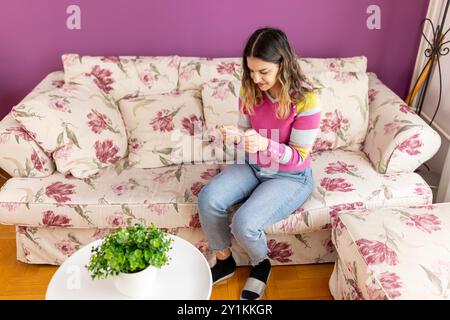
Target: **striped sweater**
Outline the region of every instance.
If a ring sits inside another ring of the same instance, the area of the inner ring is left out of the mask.
[[[310,167],[311,157],[310,153],[320,127],[320,102],[317,93],[307,93],[305,97],[299,103],[291,105],[291,112],[288,118],[284,120],[276,118],[276,109],[279,103],[271,97],[267,92],[263,92],[263,100],[262,104],[254,107],[254,115],[249,115],[244,109],[244,114],[240,113],[238,127],[244,131],[251,128],[255,130],[261,135],[269,139],[269,144],[267,150],[258,152],[255,154],[249,154],[249,158],[250,163],[256,163],[262,167],[275,167],[279,170],[294,171],[299,171]],[[239,104],[243,93],[241,88]]]

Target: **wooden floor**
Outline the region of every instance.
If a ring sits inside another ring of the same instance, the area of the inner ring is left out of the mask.
[[[56,270],[57,266],[25,264],[16,260],[15,230],[13,226],[0,225],[0,300],[9,299],[44,299],[47,286]],[[318,264],[316,265],[278,266],[273,267],[263,299],[332,299],[328,287],[328,280],[332,272],[333,264]],[[250,267],[239,267],[236,274],[231,278],[213,287],[211,300],[238,300],[250,270]]]

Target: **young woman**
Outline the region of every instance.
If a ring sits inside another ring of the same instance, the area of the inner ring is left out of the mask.
[[[313,185],[310,164],[310,153],[320,124],[320,105],[317,94],[302,72],[295,55],[283,31],[273,28],[262,28],[253,33],[246,44],[243,54],[243,75],[239,103],[240,116],[238,128],[228,126],[219,128],[224,138],[242,146],[247,154],[245,164],[231,164],[215,177],[201,190],[198,199],[200,221],[203,229],[207,236],[210,248],[215,252],[217,262],[211,269],[214,284],[231,277],[235,273],[236,263],[231,252],[230,231],[248,255],[252,266],[250,275],[241,293],[241,299],[258,299],[263,295],[271,270],[266,237],[264,231],[266,227],[286,218],[306,201],[311,194]],[[244,201],[234,215],[230,226],[228,212],[229,207]],[[244,135],[237,134],[238,129],[247,130]]]

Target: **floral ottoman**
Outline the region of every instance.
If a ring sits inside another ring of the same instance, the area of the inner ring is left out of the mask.
[[[332,235],[332,240],[337,250],[338,255],[329,284],[331,293],[335,299],[450,299],[450,202],[426,206],[405,207],[352,211],[342,211],[333,226]]]

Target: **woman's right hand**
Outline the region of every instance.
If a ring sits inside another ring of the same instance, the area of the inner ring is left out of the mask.
[[[222,135],[224,143],[225,142],[232,142],[236,144],[240,143],[241,137],[239,134],[239,130],[236,126],[230,125],[219,125],[218,128]]]

